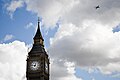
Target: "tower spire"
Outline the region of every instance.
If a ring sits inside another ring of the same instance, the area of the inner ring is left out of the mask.
[[[37,31],[33,39],[34,39],[34,44],[39,44],[43,45],[43,42],[44,40],[41,33],[40,28],[41,25],[39,25],[40,23],[40,18],[38,16],[38,26]]]
[[[41,24],[39,27],[40,22],[40,18],[38,16],[38,28],[40,29]]]
[[[43,41],[44,41],[40,31],[40,25],[39,25],[41,21],[41,19],[40,21],[38,17],[38,25],[36,33],[33,39],[34,39],[34,43],[31,50],[28,52],[28,56],[26,62],[27,60],[26,69],[26,80],[49,80],[50,73],[49,70],[49,66],[50,62],[49,61],[49,57],[46,51],[45,50],[43,43]]]

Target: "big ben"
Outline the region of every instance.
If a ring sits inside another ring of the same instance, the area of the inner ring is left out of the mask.
[[[50,76],[49,71],[49,66],[50,62],[49,64],[49,59],[48,55],[45,50],[44,45],[44,40],[41,33],[39,24],[40,22],[39,18],[38,20],[38,26],[37,31],[33,39],[34,41],[33,46],[31,50],[28,54],[27,60],[25,61],[27,61],[26,70],[26,76],[27,80],[49,80],[49,74]]]

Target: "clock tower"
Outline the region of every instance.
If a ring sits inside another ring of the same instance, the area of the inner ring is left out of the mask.
[[[26,59],[27,63],[26,70],[26,74],[27,80],[49,80],[49,66],[50,62],[49,64],[49,59],[48,55],[45,50],[44,45],[44,40],[40,31],[40,26],[39,25],[40,21],[38,18],[38,28],[36,33],[33,39],[34,41],[33,46],[31,50],[28,54],[27,61]]]

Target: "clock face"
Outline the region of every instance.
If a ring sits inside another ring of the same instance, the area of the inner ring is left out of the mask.
[[[40,65],[38,61],[32,61],[30,64],[30,69],[33,70],[37,70],[38,69]]]
[[[46,61],[45,64],[45,71],[48,72],[48,65]]]

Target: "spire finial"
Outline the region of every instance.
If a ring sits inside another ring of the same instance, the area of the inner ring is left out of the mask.
[[[40,18],[38,16],[38,28],[40,28],[39,24],[40,22]]]
[[[38,17],[38,24],[40,21],[40,17]]]
[[[38,28],[40,28],[42,24],[42,18],[40,17],[38,17]]]

